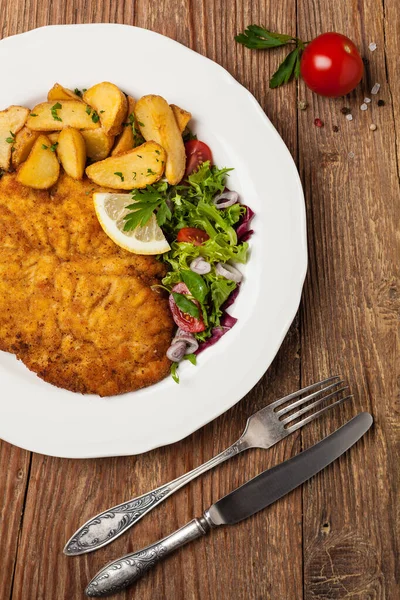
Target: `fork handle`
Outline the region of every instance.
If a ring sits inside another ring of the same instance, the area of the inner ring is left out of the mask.
[[[199,519],[194,519],[180,529],[163,539],[137,552],[126,555],[108,564],[95,575],[86,588],[85,593],[90,597],[98,597],[107,596],[121,591],[135,582],[151,568],[170,554],[179,548],[200,537],[207,534],[212,525],[204,516]]]
[[[205,472],[251,447],[242,436],[238,441],[221,453],[198,467],[167,484],[155,489],[148,493],[130,500],[104,511],[88,521],[80,528],[76,532],[67,543],[64,549],[64,553],[69,556],[79,555],[93,551],[108,544],[125,532],[144,516],[179,489]]]

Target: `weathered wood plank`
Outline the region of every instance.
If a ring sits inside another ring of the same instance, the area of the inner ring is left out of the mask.
[[[294,436],[270,452],[254,451],[238,458],[186,488],[135,527],[135,531],[93,555],[72,559],[62,556],[63,544],[77,526],[96,512],[133,494],[141,493],[190,469],[220,451],[238,437],[249,414],[276,398],[298,387],[300,363],[298,325],[296,321],[269,373],[246,399],[223,416],[181,443],[134,458],[103,459],[94,461],[68,461],[34,455],[13,592],[13,600],[76,599],[83,597],[82,591],[89,578],[107,561],[121,554],[141,547],[170,532],[203,511],[211,502],[262,470],[299,450],[299,436]],[[54,2],[49,11],[33,0],[26,3],[18,0],[11,10],[4,2],[0,2],[4,36],[48,23],[106,21],[124,22],[150,28],[170,36],[221,63],[255,94],[295,155],[297,151],[296,138],[296,87],[272,93],[268,88],[268,73],[276,64],[278,54],[253,53],[234,44],[233,35],[251,22],[272,22],[282,30],[295,32],[295,0],[286,0],[276,9],[268,2],[262,2],[256,7],[238,3],[235,10],[222,0],[193,3],[181,1],[154,4],[141,0],[135,3],[76,1],[71,3]],[[302,598],[301,493],[297,491],[267,511],[236,527],[219,531],[179,553],[138,584],[136,594],[146,600],[173,598],[179,600],[231,597],[236,600]],[[290,569],[282,570],[282,556],[291,556]],[[131,598],[132,591],[118,597]]]
[[[28,481],[31,453],[4,442],[0,441],[0,550],[2,574],[0,578],[0,598],[9,598],[12,589],[18,544],[20,537],[21,525],[26,489]]]
[[[336,371],[347,377],[355,397],[353,403],[332,414],[329,421],[321,421],[305,431],[302,438],[306,447],[357,411],[370,410],[376,419],[374,429],[348,454],[303,488],[304,520],[305,600],[366,599],[396,599],[400,594],[396,574],[396,555],[398,560],[398,516],[395,509],[399,478],[395,441],[398,436],[398,413],[394,404],[399,392],[399,237],[400,214],[393,115],[390,89],[386,82],[384,49],[389,47],[394,54],[398,39],[394,34],[384,42],[384,15],[380,3],[365,1],[336,5],[321,1],[299,3],[299,32],[307,40],[326,30],[337,30],[353,38],[369,61],[362,87],[345,99],[329,100],[316,97],[300,86],[300,93],[311,105],[299,120],[300,170],[306,193],[310,242],[310,267],[305,289],[302,313],[302,378],[304,383]],[[367,112],[360,112],[359,107],[375,82],[382,83],[381,94],[372,101]],[[352,108],[354,120],[348,123],[339,111],[344,105]],[[325,121],[325,128],[317,129],[312,123],[316,116]],[[367,49],[372,40],[379,45],[373,54]],[[385,107],[377,107],[379,97],[386,101]],[[374,121],[379,127],[374,133],[369,126]],[[331,128],[334,124],[341,128],[336,134]]]

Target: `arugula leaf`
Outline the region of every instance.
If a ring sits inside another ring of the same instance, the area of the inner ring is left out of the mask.
[[[179,384],[179,378],[178,371],[179,363],[175,362],[173,362],[170,370],[172,379],[178,384]]]
[[[278,87],[284,83],[287,83],[295,73],[295,67],[298,60],[299,54],[299,49],[297,48],[287,55],[285,59],[280,65],[277,70],[273,75],[269,83],[269,88],[274,88]]]
[[[176,293],[178,292],[172,292],[172,295],[179,309],[184,313],[196,318],[199,318],[200,315],[198,306],[188,298],[186,294]]]
[[[197,362],[197,358],[195,354],[191,353],[193,354],[188,354],[183,357],[185,359],[183,360],[188,360],[192,364],[196,366]]]
[[[262,27],[255,25],[249,25],[244,33],[235,36],[235,41],[242,44],[248,48],[262,49],[271,48],[282,46],[294,41],[296,39],[289,35],[272,32]]]
[[[208,288],[202,276],[190,270],[182,270],[181,275],[184,283],[185,283],[193,297],[201,303],[204,302],[208,293]]]

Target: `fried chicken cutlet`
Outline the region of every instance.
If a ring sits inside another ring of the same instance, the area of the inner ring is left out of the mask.
[[[169,374],[170,361],[165,357],[172,338],[174,326],[166,298],[151,289],[151,285],[158,284],[165,273],[163,265],[153,257],[134,255],[120,248],[103,232],[93,209],[92,192],[99,190],[90,180],[76,181],[63,173],[55,187],[47,191],[32,190],[18,183],[14,174],[6,174],[0,180],[0,350],[13,353],[41,378],[54,385],[76,392],[106,396],[123,393],[154,384]]]

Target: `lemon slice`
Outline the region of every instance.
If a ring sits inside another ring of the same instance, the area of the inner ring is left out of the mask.
[[[99,193],[93,193],[93,200],[96,213],[101,226],[106,234],[118,245],[128,251],[136,254],[149,255],[154,255],[164,253],[170,250],[170,246],[167,241],[161,229],[158,225],[154,213],[145,226],[137,228],[131,231],[124,231],[125,222],[124,217],[129,211],[126,207],[134,202],[129,194]]]

